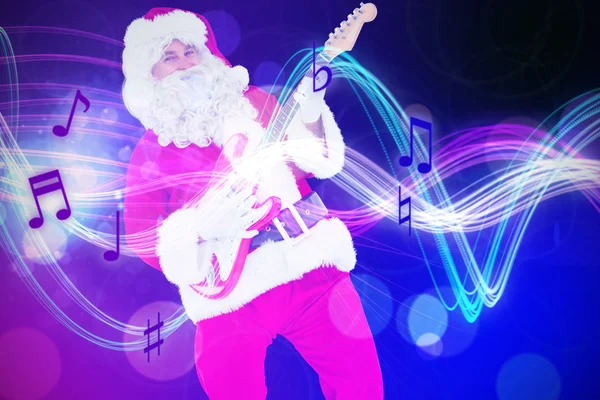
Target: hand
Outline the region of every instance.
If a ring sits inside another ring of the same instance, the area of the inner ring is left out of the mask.
[[[226,191],[223,196],[217,194],[217,199],[218,203],[211,215],[208,215],[209,221],[200,231],[200,239],[203,240],[233,238],[242,239],[255,237],[258,233],[258,230],[247,231],[247,229],[263,217],[269,211],[269,204],[267,203],[262,207],[255,209],[252,208],[256,202],[257,198],[253,193],[253,186],[248,186],[238,189],[230,185],[226,185],[222,190]]]
[[[318,120],[322,112],[324,104],[324,98],[326,89],[323,89],[317,92],[314,92],[313,83],[313,78],[309,77],[304,77],[299,86],[296,93],[294,93],[294,98],[300,105],[300,110],[301,118],[303,123],[312,123]],[[328,75],[325,73],[320,73],[315,78],[315,87],[320,88],[326,80],[322,77]]]

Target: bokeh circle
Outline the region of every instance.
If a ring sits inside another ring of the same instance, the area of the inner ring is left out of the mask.
[[[4,333],[0,337],[0,374],[2,381],[0,388],[0,397],[12,400],[35,400],[44,398],[56,385],[61,375],[62,369],[62,363],[59,351],[55,343],[45,333],[29,328],[17,328]]]
[[[150,379],[158,381],[170,381],[178,378],[188,373],[195,365],[194,351],[195,327],[191,322],[187,321],[169,336],[165,337],[163,328],[161,328],[161,337],[163,344],[147,352],[142,349],[126,352],[126,358],[136,372]],[[149,323],[151,328],[158,324],[158,312],[162,321],[175,313],[181,307],[173,302],[161,301],[151,303],[141,307],[129,319],[128,324],[147,328]],[[143,336],[144,348],[148,348],[148,338],[151,346],[158,341],[158,331],[154,330],[147,336]],[[124,342],[132,342],[140,339],[140,336],[124,333]]]
[[[329,299],[329,313],[335,327],[344,334],[353,338],[364,339],[376,335],[385,329],[392,317],[393,309],[393,300],[388,287],[379,279],[369,274],[357,274],[352,276],[352,283],[361,300],[358,304],[354,302],[354,296],[347,292],[352,290],[349,280],[344,280],[338,283],[331,292]],[[359,306],[364,310],[364,314],[369,326],[363,326]]]
[[[210,24],[217,42],[217,46],[220,52],[226,57],[235,51],[239,45],[241,36],[241,31],[239,23],[232,15],[224,11],[218,10],[203,12],[203,16],[208,20]]]
[[[561,383],[560,377],[554,365],[549,361],[540,355],[529,353],[525,353],[513,357],[506,362],[501,368],[497,378],[496,387],[499,400],[554,400],[559,398]]]

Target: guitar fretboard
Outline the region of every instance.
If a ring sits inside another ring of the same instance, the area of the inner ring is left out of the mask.
[[[264,145],[274,142],[279,141],[283,138],[286,131],[299,107],[299,103],[295,100],[293,94],[297,91],[297,87],[290,95],[279,109],[279,111],[276,115],[274,120],[270,123],[261,144]],[[316,69],[318,71],[323,66],[328,64],[332,61],[324,52],[320,52],[315,60],[315,66],[308,69],[304,76],[312,79],[314,75],[313,71]]]

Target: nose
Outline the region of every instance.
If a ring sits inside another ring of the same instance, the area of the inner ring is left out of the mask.
[[[193,64],[192,61],[187,59],[183,59],[179,64],[177,69],[180,70],[184,70],[189,68],[194,65]]]

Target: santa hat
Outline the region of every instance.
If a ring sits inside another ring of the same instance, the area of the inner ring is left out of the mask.
[[[173,8],[160,7],[151,9],[144,17],[136,19],[128,26],[124,39],[125,47],[123,54],[123,70],[126,80],[124,88],[124,99],[128,108],[132,114],[139,118],[141,110],[146,106],[144,96],[138,96],[134,99],[126,98],[125,93],[128,86],[127,81],[135,85],[138,90],[142,87],[149,91],[148,83],[156,79],[152,75],[152,66],[162,58],[162,52],[175,38],[186,44],[194,45],[200,50],[208,50],[211,54],[220,59],[230,68],[231,64],[218,50],[213,32],[207,20],[201,15],[191,12]],[[231,68],[231,73],[246,87],[249,82],[248,70],[241,66]]]

